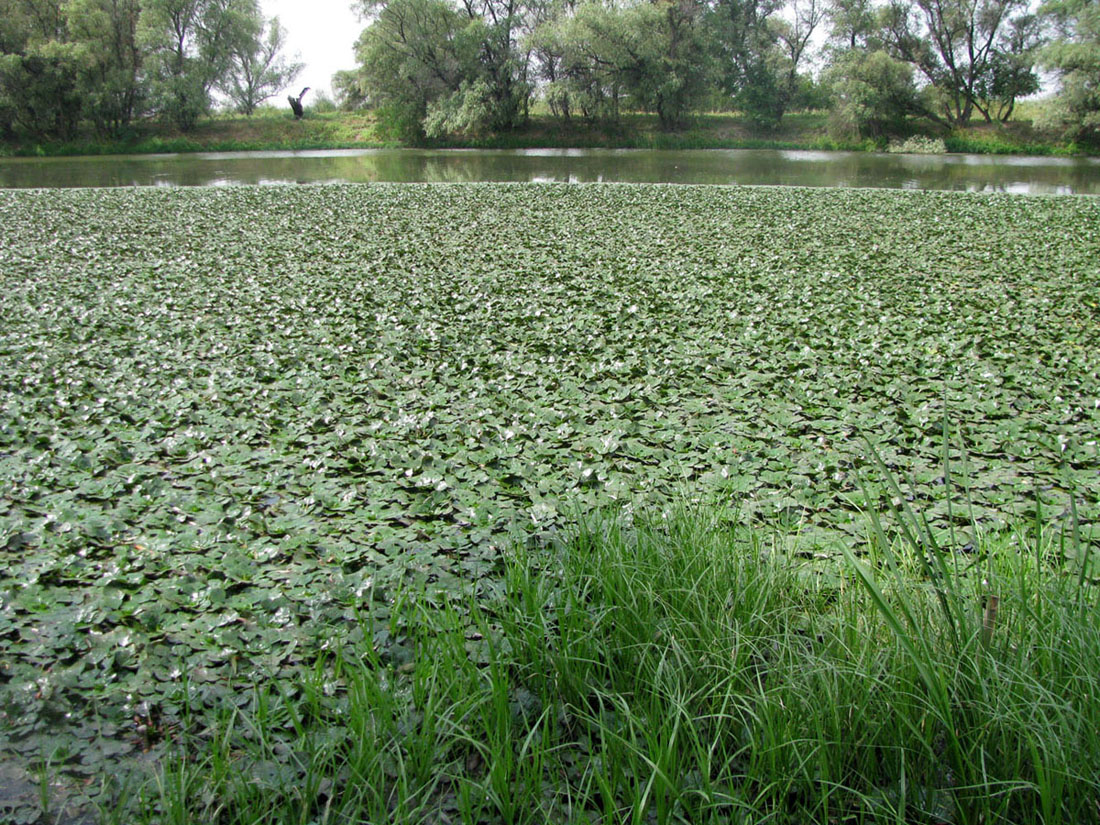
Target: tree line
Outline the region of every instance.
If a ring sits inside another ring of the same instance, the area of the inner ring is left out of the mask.
[[[354,4],[367,24],[356,46],[357,68],[334,77],[335,91],[345,105],[374,107],[385,129],[405,139],[504,131],[523,125],[537,96],[562,122],[615,123],[625,108],[654,113],[663,129],[681,129],[697,111],[737,109],[762,126],[777,126],[788,111],[801,108],[827,108],[831,133],[845,137],[875,136],[900,129],[914,115],[951,128],[979,117],[990,122],[1010,119],[1018,99],[1038,91],[1043,67],[1057,74],[1061,92],[1048,117],[1070,140],[1096,139],[1100,133],[1100,5],[1094,0],[1051,0],[1038,7],[1029,0],[358,0]]]
[[[738,110],[762,127],[776,127],[792,109],[827,109],[830,131],[839,138],[866,138],[902,131],[913,116],[951,128],[977,117],[992,122],[1010,119],[1018,99],[1036,91],[1044,68],[1056,77],[1060,94],[1044,116],[1069,140],[1100,142],[1100,2],[1090,0],[352,0],[366,25],[356,45],[357,67],[337,74],[333,86],[343,106],[374,108],[382,129],[405,140],[504,132],[524,125],[537,98],[561,121],[615,126],[624,110],[652,112],[667,131],[682,128],[700,111]],[[136,119],[154,116],[186,131],[210,110],[217,95],[245,114],[294,81],[302,66],[282,55],[285,33],[277,19],[265,19],[257,0],[0,0],[0,138],[70,139],[87,123],[104,138],[123,136]]]
[[[281,55],[285,34],[277,19],[264,19],[257,0],[0,0],[0,133],[8,140],[20,135],[38,138],[69,139],[82,123],[90,123],[103,138],[123,134],[136,118],[155,114],[185,131],[210,110],[215,92],[249,115],[258,104],[291,83],[302,67]]]

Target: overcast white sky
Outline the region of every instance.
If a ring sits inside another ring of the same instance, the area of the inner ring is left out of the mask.
[[[314,91],[323,90],[331,95],[331,77],[336,71],[354,68],[353,46],[364,26],[350,8],[350,0],[260,0],[265,18],[277,16],[287,32],[286,55],[292,58],[297,52],[305,66],[293,88],[295,95],[303,86],[310,86]],[[312,91],[303,102],[308,104],[312,96]]]

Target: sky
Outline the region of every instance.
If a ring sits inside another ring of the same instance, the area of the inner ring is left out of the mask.
[[[313,89],[303,102],[310,103],[314,92],[322,90],[332,96],[331,77],[336,71],[354,68],[353,46],[364,26],[350,8],[350,0],[259,0],[265,18],[277,16],[287,33],[286,45],[283,52],[292,59],[296,53],[305,66],[292,88],[295,95],[306,85]]]

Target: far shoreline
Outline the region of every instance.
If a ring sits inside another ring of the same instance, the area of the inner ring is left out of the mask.
[[[0,157],[63,157],[119,155],[182,154],[210,152],[341,150],[414,148],[421,149],[625,149],[676,150],[709,149],[725,150],[754,149],[875,152],[896,150],[908,140],[916,140],[924,153],[1076,157],[1097,155],[1096,149],[1061,141],[1034,129],[1029,122],[1021,120],[1002,124],[977,123],[948,133],[916,122],[908,134],[856,140],[837,140],[828,134],[824,112],[789,114],[776,130],[761,129],[737,114],[708,114],[695,117],[688,128],[674,132],[659,131],[653,115],[625,114],[617,127],[587,127],[580,123],[564,124],[547,116],[534,115],[525,127],[512,132],[409,143],[390,139],[381,133],[372,114],[363,112],[310,112],[299,122],[281,109],[271,108],[252,116],[218,115],[202,121],[189,133],[181,133],[154,122],[135,125],[127,135],[110,139],[90,137],[69,141],[30,141],[0,143]]]

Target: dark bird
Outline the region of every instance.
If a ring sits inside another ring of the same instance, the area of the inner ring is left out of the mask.
[[[301,119],[305,113],[302,104],[302,100],[307,92],[310,90],[310,87],[305,87],[296,99],[293,95],[288,96],[288,101],[295,117],[295,119]]]

